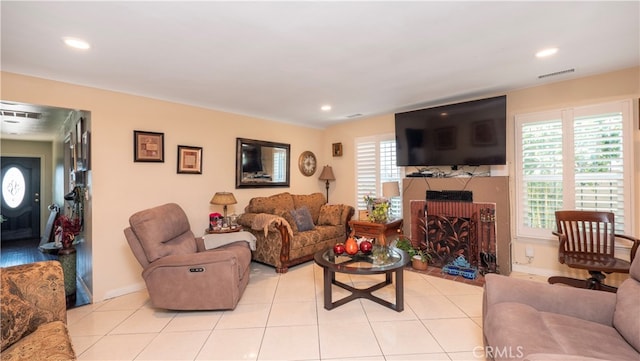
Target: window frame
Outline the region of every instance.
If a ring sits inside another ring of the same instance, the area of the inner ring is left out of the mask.
[[[634,234],[635,205],[634,178],[634,154],[632,106],[631,99],[608,102],[544,111],[518,114],[514,115],[515,193],[515,229],[516,237],[520,238],[546,240],[553,240],[552,229],[527,227],[524,223],[524,217],[526,212],[524,200],[525,196],[522,155],[523,151],[522,142],[523,138],[522,131],[523,125],[528,123],[559,120],[562,125],[562,174],[559,176],[562,182],[562,209],[575,209],[576,199],[576,192],[568,190],[574,189],[576,178],[575,174],[574,139],[574,123],[576,118],[610,113],[619,111],[622,117],[623,191],[625,201],[622,208],[625,216],[624,229],[616,229],[616,233]]]
[[[359,145],[365,143],[375,143],[375,159],[374,163],[375,175],[375,190],[374,194],[369,194],[375,197],[382,197],[382,183],[392,181],[398,181],[401,186],[404,172],[402,167],[395,166],[395,169],[389,170],[387,166],[384,169],[391,173],[396,173],[397,177],[389,176],[383,177],[381,173],[383,169],[381,165],[381,143],[386,142],[393,142],[393,151],[395,152],[395,145],[396,139],[394,133],[387,133],[377,135],[354,138],[354,154],[355,174],[354,190],[356,210],[366,210],[366,204],[363,199],[364,195],[360,190],[359,177],[360,173],[358,167],[362,164],[359,162],[360,150]],[[396,211],[392,216],[402,218],[402,189],[400,189],[400,197],[395,197],[392,201],[392,209]],[[395,156],[392,162],[395,163]]]

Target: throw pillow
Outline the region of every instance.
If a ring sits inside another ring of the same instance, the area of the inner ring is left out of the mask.
[[[276,209],[273,213],[285,219],[291,228],[291,230],[294,235],[299,232],[297,225],[291,211],[277,210]]]
[[[328,225],[332,226],[339,225],[341,221],[341,219],[343,208],[341,205],[332,205],[324,204],[320,209],[320,213],[318,221],[318,225]]]
[[[302,207],[291,211],[291,215],[293,216],[295,223],[299,232],[302,232],[314,229],[313,219],[309,210],[307,207]]]

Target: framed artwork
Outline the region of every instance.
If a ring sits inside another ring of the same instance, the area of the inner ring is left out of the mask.
[[[333,143],[332,146],[332,153],[334,157],[338,157],[343,155],[343,150],[342,143]]]
[[[182,174],[202,174],[202,147],[186,146],[182,145],[178,145],[178,154],[177,173]]]
[[[90,144],[90,132],[88,131],[84,131],[82,135],[81,144],[81,154],[80,159],[84,170],[90,170],[90,152],[89,148]]]
[[[151,132],[134,130],[134,162],[164,162],[164,133]]]
[[[492,119],[488,119],[486,120],[477,121],[472,124],[472,144],[475,146],[491,146],[497,144],[496,130]]]
[[[457,148],[457,127],[452,126],[450,127],[446,127],[438,128],[434,130],[434,141],[435,149],[440,150],[451,150]]]
[[[80,117],[78,120],[78,122],[76,124],[76,134],[75,132],[76,138],[76,144],[81,144],[82,139],[81,138],[83,132],[85,127],[84,122],[85,122],[84,118]]]

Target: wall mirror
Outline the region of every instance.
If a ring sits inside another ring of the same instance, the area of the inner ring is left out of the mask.
[[[284,187],[288,187],[290,183],[290,144],[278,143],[265,141],[237,138],[236,151],[236,188]]]

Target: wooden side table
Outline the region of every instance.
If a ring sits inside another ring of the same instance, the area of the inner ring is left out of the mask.
[[[356,235],[369,237],[371,238],[375,238],[377,243],[381,245],[386,245],[386,238],[397,234],[402,229],[403,223],[403,219],[399,218],[400,219],[389,220],[383,223],[372,222],[368,221],[352,220],[349,223],[351,230],[350,236],[352,237]]]

